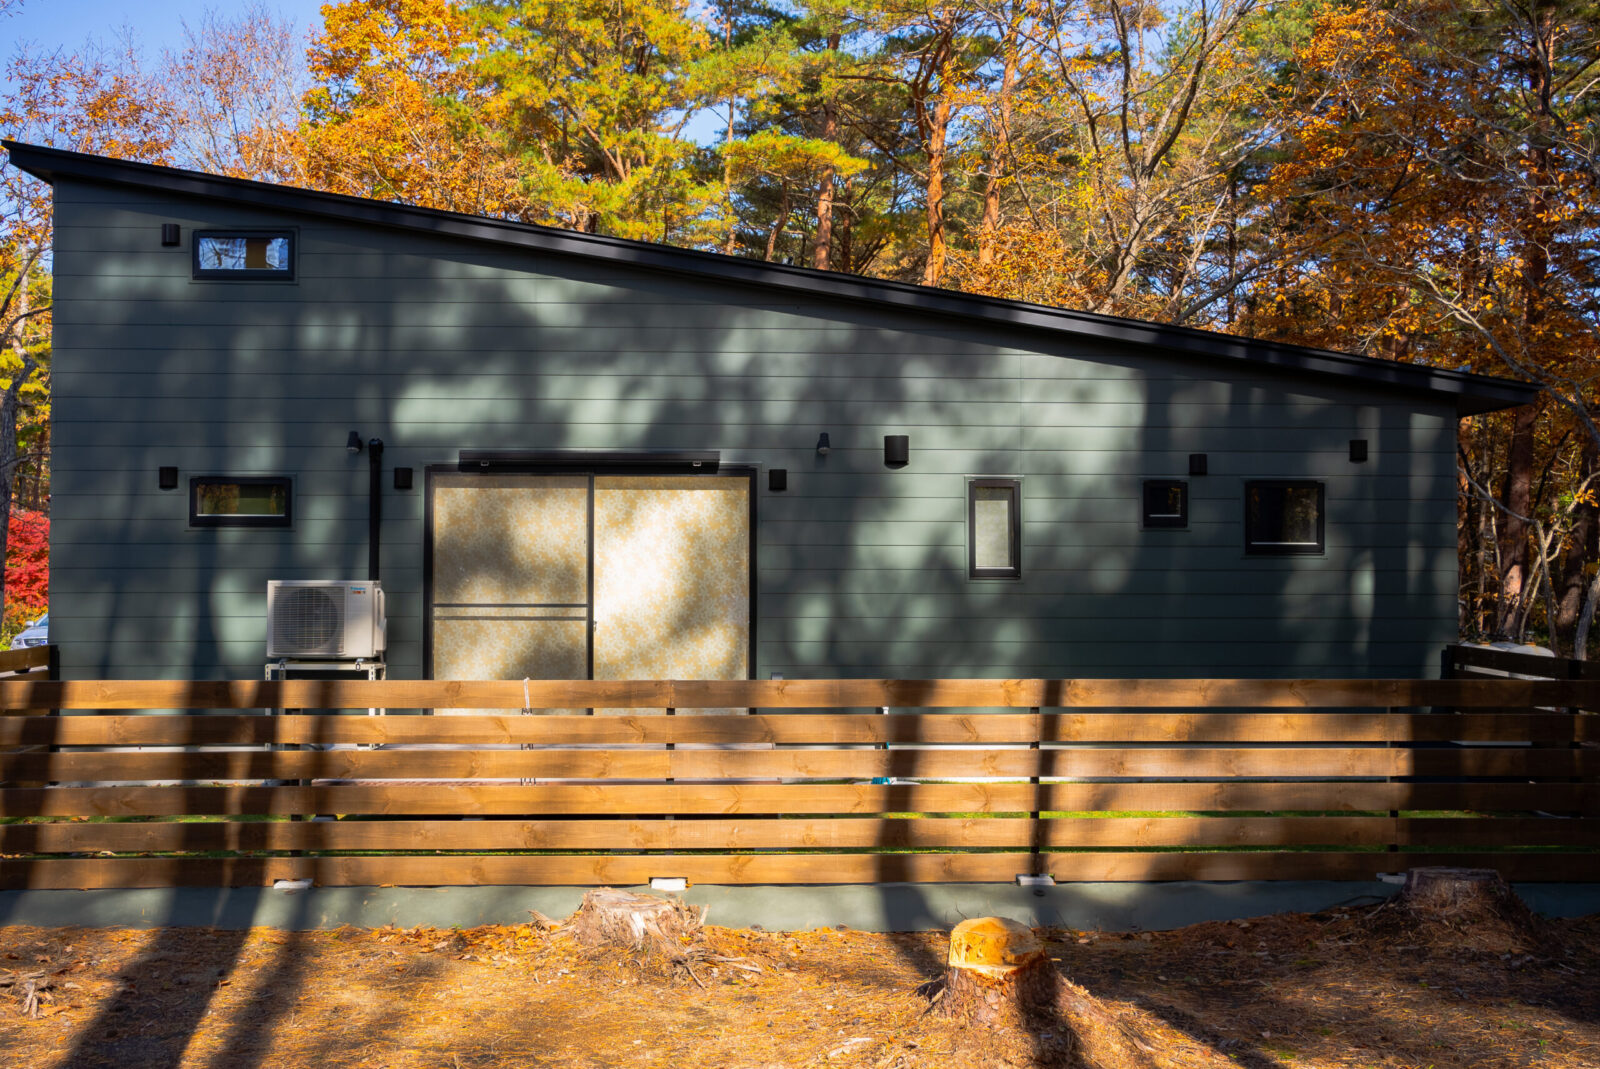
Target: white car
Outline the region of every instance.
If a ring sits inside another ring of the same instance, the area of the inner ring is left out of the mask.
[[[16,650],[48,644],[48,613],[31,623],[12,640],[10,649]]]

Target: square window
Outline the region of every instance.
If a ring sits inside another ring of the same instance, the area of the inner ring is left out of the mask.
[[[289,527],[292,519],[292,483],[288,477],[197,476],[191,479],[190,492],[189,525],[195,527],[247,526],[254,527]]]
[[[193,234],[194,257],[193,274],[196,279],[233,279],[290,280],[294,279],[294,235],[292,231],[202,231]]]
[[[968,518],[969,578],[1020,578],[1020,481],[1016,479],[973,479],[969,484]]]
[[[1319,554],[1325,550],[1324,486],[1321,482],[1284,480],[1258,480],[1245,483],[1245,537],[1247,553],[1268,555]]]
[[[1184,480],[1146,480],[1143,484],[1143,527],[1148,528],[1187,528],[1188,486]]]

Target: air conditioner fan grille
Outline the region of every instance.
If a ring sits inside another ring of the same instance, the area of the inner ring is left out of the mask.
[[[300,651],[302,655],[337,655],[343,653],[343,590],[320,587],[281,588],[277,595],[273,616],[273,644],[276,649]]]

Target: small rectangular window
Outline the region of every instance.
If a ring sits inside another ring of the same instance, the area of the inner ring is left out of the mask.
[[[196,231],[193,236],[194,260],[194,277],[198,279],[237,279],[290,280],[294,279],[294,233],[290,231]]]
[[[1148,528],[1187,528],[1188,484],[1182,480],[1146,480],[1143,485],[1143,527]]]
[[[1247,553],[1273,555],[1322,553],[1325,547],[1324,484],[1315,481],[1259,480],[1245,483],[1245,536]]]
[[[968,534],[969,552],[969,578],[1021,578],[1020,559],[1021,526],[1020,519],[1020,480],[984,478],[969,482]]]
[[[254,477],[198,476],[191,479],[189,521],[191,527],[246,526],[259,527],[289,527],[292,519],[292,483],[288,477]]]

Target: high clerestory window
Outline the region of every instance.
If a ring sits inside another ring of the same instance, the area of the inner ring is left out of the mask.
[[[194,262],[193,276],[198,279],[254,280],[292,281],[295,276],[295,236],[293,231],[196,231],[193,236]]]
[[[191,527],[245,526],[250,527],[289,527],[292,522],[292,482],[288,477],[236,476],[198,476],[191,479],[189,521]]]

